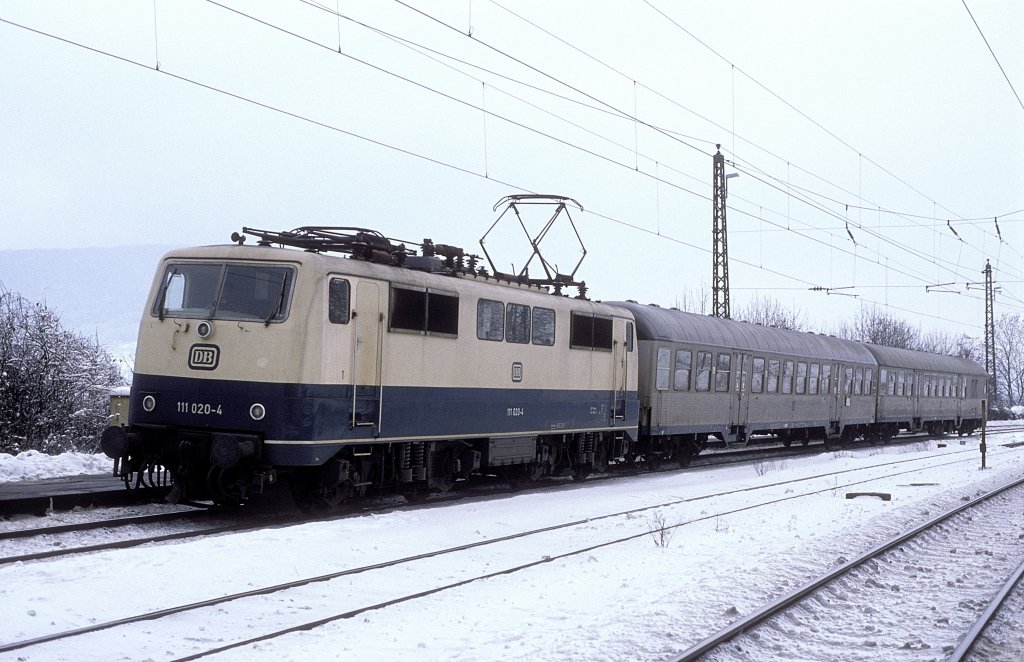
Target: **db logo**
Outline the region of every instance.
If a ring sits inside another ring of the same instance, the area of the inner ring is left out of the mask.
[[[189,350],[188,364],[191,369],[198,370],[215,370],[219,363],[219,346],[211,344],[193,344]]]
[[[518,362],[514,362],[512,365],[512,369],[511,376],[513,382],[517,383],[522,381],[523,377],[523,367],[522,363]]]

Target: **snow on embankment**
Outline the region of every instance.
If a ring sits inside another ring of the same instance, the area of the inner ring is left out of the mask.
[[[53,456],[33,450],[28,450],[15,455],[0,452],[0,483],[6,482],[88,474],[102,474],[110,472],[113,462],[103,454],[91,454],[75,452],[68,452]]]

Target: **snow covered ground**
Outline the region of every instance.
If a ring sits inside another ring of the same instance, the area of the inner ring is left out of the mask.
[[[0,452],[0,489],[2,489],[2,483],[23,480],[34,480],[57,477],[109,473],[112,469],[112,460],[102,454],[93,454],[70,452],[52,456],[31,449],[15,455]]]
[[[1003,442],[1024,440],[1024,432],[990,438],[988,470],[980,471],[976,436],[961,446],[954,437],[941,449],[933,442],[827,453],[760,464],[696,469],[566,485],[559,489],[367,515],[163,545],[0,567],[0,606],[5,625],[0,644],[188,602],[408,556],[573,521],[576,526],[441,557],[408,562],[391,569],[350,575],[285,593],[241,600],[201,612],[5,654],[12,660],[169,660],[310,620],[354,611],[418,591],[529,564],[533,566],[385,608],[368,610],[307,631],[221,653],[209,659],[246,661],[373,659],[444,660],[664,660],[740,616],[895,532],[1024,472],[1024,449],[1004,449]],[[849,651],[848,659],[938,659],[946,641],[929,641],[930,648],[907,650],[905,632],[886,632],[870,614],[850,613],[874,629],[866,651]],[[1024,638],[1005,646],[1006,660],[1024,659]],[[893,499],[845,498],[850,491],[887,491]],[[833,659],[824,634],[818,650],[816,659]],[[8,475],[9,458],[0,458],[0,477]],[[1024,531],[1024,521],[1006,523]]]

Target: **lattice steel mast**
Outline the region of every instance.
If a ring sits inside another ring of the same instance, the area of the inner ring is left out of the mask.
[[[724,171],[724,156],[720,153],[720,144],[715,146],[718,150],[713,158],[713,276],[712,280],[713,292],[713,316],[725,318],[730,318],[728,258],[726,219],[726,179]]]
[[[985,367],[988,377],[988,399],[991,404],[997,397],[997,389],[995,355],[995,339],[994,316],[994,294],[991,265],[987,259],[985,268],[983,272],[985,277]]]

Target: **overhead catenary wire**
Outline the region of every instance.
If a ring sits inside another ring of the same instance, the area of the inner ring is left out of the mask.
[[[280,108],[183,76],[166,71],[159,71],[168,76],[260,106],[328,129],[412,156],[423,159],[434,164],[454,169],[464,173],[476,176],[482,175],[470,169],[460,167],[450,163],[409,150],[394,146],[383,141],[371,138]],[[54,38],[79,47],[149,69],[153,69],[147,64],[141,63],[115,54],[98,49],[5,20],[5,23],[32,31],[42,35]],[[772,273],[779,276],[810,284],[810,282],[790,275],[770,269],[762,269],[767,273]],[[500,183],[520,191],[527,190],[509,182],[495,180]],[[699,250],[708,250],[698,246],[666,237],[666,238]],[[709,197],[686,190],[705,199]],[[608,216],[601,216],[611,220],[616,220]],[[907,311],[916,314],[923,314],[916,311]],[[745,262],[749,266],[759,266]],[[626,163],[623,167],[631,167]],[[468,104],[478,110],[478,107]]]

